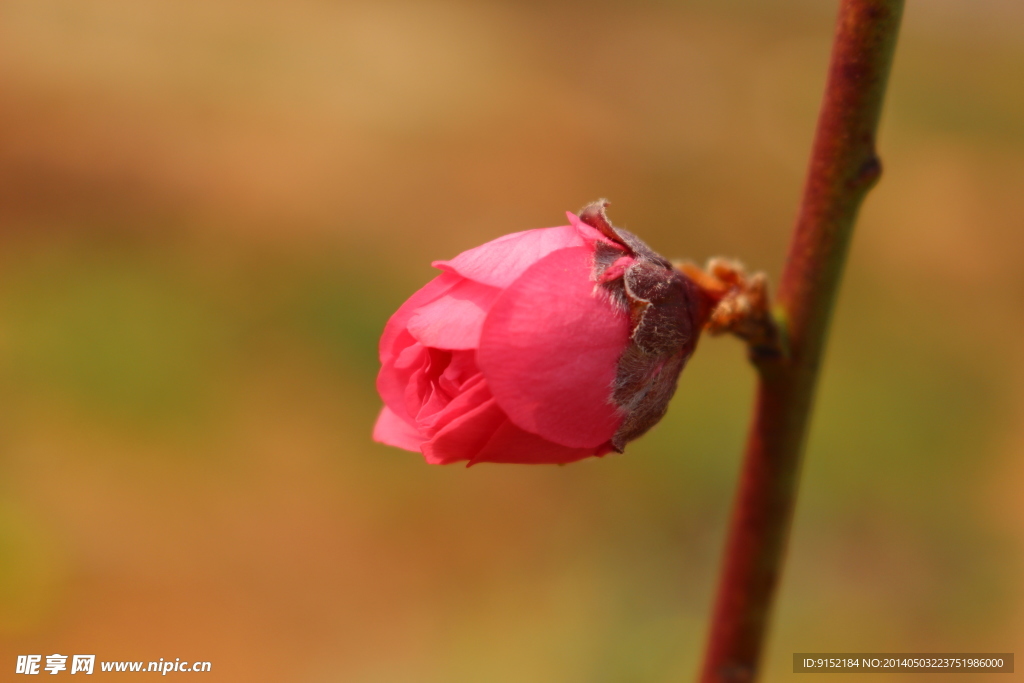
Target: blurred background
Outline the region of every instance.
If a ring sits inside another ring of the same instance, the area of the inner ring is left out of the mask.
[[[800,192],[830,46],[836,3],[817,0],[752,1],[164,0],[3,0],[0,7],[0,664],[8,672],[18,654],[95,653],[99,660],[211,660],[205,680],[382,683],[617,683],[690,680],[697,670],[752,394],[753,374],[737,341],[704,338],[665,420],[625,454],[563,467],[428,467],[418,455],[374,444],[376,341],[391,311],[433,275],[429,264],[510,231],[564,224],[564,213],[604,195],[612,200],[611,217],[672,258],[731,256],[778,278]],[[1021,652],[1024,639],[1024,318],[1024,4],[1010,0],[909,2],[880,134],[885,175],[862,212],[833,328],[807,455],[793,537],[766,662],[766,681],[789,680],[793,651]]]

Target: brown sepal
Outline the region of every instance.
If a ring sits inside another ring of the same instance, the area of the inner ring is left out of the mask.
[[[631,327],[630,341],[619,360],[610,398],[624,415],[623,421],[610,441],[614,449],[622,453],[626,443],[642,435],[662,418],[676,389],[679,375],[694,349],[709,305],[704,294],[689,279],[632,233],[612,226],[604,211],[609,202],[601,200],[585,207],[579,214],[582,221],[598,230],[616,245],[598,243],[595,255],[594,277],[613,302],[630,315]],[[635,260],[620,276],[603,283],[604,272],[616,261],[627,254]]]

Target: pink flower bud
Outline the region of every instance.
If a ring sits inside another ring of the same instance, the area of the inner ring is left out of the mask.
[[[404,303],[388,322],[380,342],[381,370],[376,384],[385,404],[374,429],[375,441],[422,453],[430,464],[459,462],[564,463],[623,449],[626,443],[644,433],[663,416],[681,370],[693,350],[711,305],[698,287],[636,237],[607,223],[602,202],[585,207],[580,217],[568,213],[570,225],[513,233],[432,265],[444,271]]]

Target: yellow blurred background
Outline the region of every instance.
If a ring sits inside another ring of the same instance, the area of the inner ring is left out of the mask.
[[[564,224],[564,212],[607,195],[613,219],[671,258],[737,257],[777,279],[799,196],[829,52],[835,2],[384,0],[4,0],[0,9],[0,661],[6,681],[19,654],[92,653],[100,660],[208,660],[203,680],[381,683],[616,683],[691,680],[698,666],[754,380],[737,341],[704,338],[665,420],[625,454],[563,467],[428,467],[420,456],[371,443],[377,338],[389,314],[432,275],[428,264],[510,231]],[[767,681],[789,680],[794,651],[1021,652],[1024,639],[1024,318],[1024,4],[1011,0],[909,2],[882,125],[883,180],[862,212],[832,332],[803,478],[792,543],[766,661]]]

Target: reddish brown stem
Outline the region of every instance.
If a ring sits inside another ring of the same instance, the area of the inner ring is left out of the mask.
[[[756,402],[737,494],[701,679],[702,683],[755,681],[772,604],[778,581],[795,500],[800,461],[827,329],[858,208],[882,171],[873,145],[903,7],[903,0],[841,0],[827,84],[813,148],[805,190],[775,306],[786,353],[751,353],[759,372]]]

